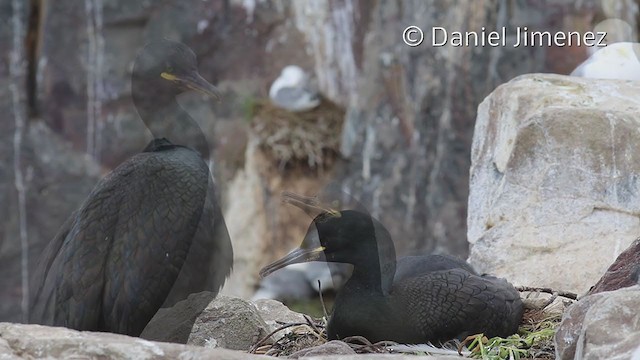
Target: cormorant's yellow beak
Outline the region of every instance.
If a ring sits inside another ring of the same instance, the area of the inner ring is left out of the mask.
[[[221,92],[217,88],[202,77],[199,73],[195,72],[191,74],[183,75],[179,76],[171,73],[166,72],[162,72],[161,76],[163,79],[171,81],[182,87],[197,91],[203,94],[211,97],[217,100],[221,100]]]

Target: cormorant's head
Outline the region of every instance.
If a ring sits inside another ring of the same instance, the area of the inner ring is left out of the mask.
[[[178,42],[164,39],[152,41],[145,45],[136,58],[133,70],[134,92],[138,89],[136,85],[143,86],[145,92],[158,92],[163,91],[175,95],[188,90],[195,90],[216,99],[220,99],[220,93],[218,89],[207,81],[198,73],[196,55],[188,46]]]
[[[327,261],[334,262],[353,263],[356,257],[361,253],[362,249],[367,243],[375,244],[376,240],[376,230],[374,224],[374,220],[369,214],[355,210],[334,211],[323,212],[315,218],[309,228],[301,246],[304,249],[313,249],[313,247],[319,240],[320,246],[324,252]]]
[[[281,268],[291,264],[312,261],[322,261],[348,263],[355,265],[367,262],[372,258],[377,260],[379,244],[385,244],[391,240],[387,231],[373,218],[369,214],[354,210],[348,210],[338,211],[325,211],[314,218],[300,247],[296,249],[281,259],[267,266],[261,270],[260,275],[264,277]]]

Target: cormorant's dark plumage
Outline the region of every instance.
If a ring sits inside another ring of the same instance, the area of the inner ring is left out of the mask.
[[[339,339],[356,335],[363,336],[372,342],[386,340],[404,343],[422,343],[448,340],[482,332],[489,336],[507,336],[516,332],[521,319],[523,309],[518,292],[505,280],[489,276],[479,276],[464,261],[437,255],[401,258],[396,264],[394,247],[389,234],[383,225],[366,213],[353,210],[338,211],[325,211],[315,218],[301,246],[285,257],[264,268],[261,272],[262,277],[291,263],[320,260],[353,264],[353,275],[338,292],[327,330],[329,339]]]
[[[216,199],[214,186],[205,160],[208,155],[208,147],[198,126],[178,104],[175,97],[186,89],[196,89],[217,98],[217,90],[197,74],[195,55],[186,45],[166,40],[158,40],[145,46],[136,60],[132,77],[132,95],[139,114],[155,138],[143,151],[124,162],[102,179],[77,211],[73,213],[43,253],[33,283],[30,322],[67,327],[81,330],[106,331],[138,336],[161,306],[169,306],[193,293],[206,290],[217,293],[231,269],[232,251],[226,226]],[[196,143],[186,141],[181,130],[189,131]]]

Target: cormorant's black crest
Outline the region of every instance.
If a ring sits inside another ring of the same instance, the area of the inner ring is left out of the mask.
[[[318,233],[320,245],[324,248],[324,252],[327,261],[347,263],[352,263],[353,259],[360,248],[364,245],[360,242],[366,242],[375,247],[376,252],[381,242],[388,243],[391,241],[389,234],[385,231],[380,231],[376,227],[373,218],[368,214],[355,210],[324,212],[316,217],[311,224],[301,247],[310,246],[314,246],[312,244],[306,245],[307,241],[315,242],[314,230]]]
[[[173,97],[182,92],[190,90],[195,90],[217,99],[221,99],[219,90],[209,83],[198,72],[196,55],[189,47],[181,43],[165,39],[158,39],[150,42],[143,47],[135,60],[132,77],[132,90],[134,101],[138,98],[146,96],[159,102],[155,105],[162,105],[162,101],[169,97]]]
[[[195,53],[187,46],[181,43],[164,39],[160,39],[147,43],[139,53],[136,59],[134,67],[134,74],[150,78],[160,78],[163,72],[176,75],[178,76],[197,72],[197,62]]]

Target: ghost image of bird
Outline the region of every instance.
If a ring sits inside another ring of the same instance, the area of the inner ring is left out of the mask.
[[[277,270],[291,264],[312,261],[347,263],[353,266],[352,275],[337,293],[332,314],[327,325],[327,335],[329,339],[342,339],[352,336],[362,336],[372,342],[391,341],[407,344],[424,344],[428,342],[444,342],[455,338],[462,339],[470,335],[482,333],[489,337],[498,336],[506,337],[516,332],[522,318],[523,308],[518,291],[505,280],[486,275],[478,275],[466,262],[452,257],[440,255],[410,256],[396,260],[394,244],[389,233],[381,223],[361,208],[346,210],[319,204],[316,199],[288,193],[285,197],[285,201],[293,204],[313,215],[312,208],[316,209],[315,216],[301,245],[284,257],[263,268],[259,275],[265,277]]]
[[[279,76],[272,84],[269,91],[269,96],[273,104],[283,109],[295,112],[307,111],[317,107],[320,103],[320,99],[318,93],[312,89],[309,83],[309,77],[300,67],[293,65],[289,65],[284,68]]]
[[[574,70],[570,75],[580,77],[602,79],[608,79],[631,80],[640,81],[640,43],[622,42],[608,45],[598,50]]]
[[[265,299],[274,299],[282,302],[311,299],[320,293],[324,293],[330,291],[334,291],[341,287],[348,275],[348,270],[343,264],[311,262],[290,265],[265,278],[261,279],[258,288],[252,297],[252,300]]]
[[[32,298],[30,302],[30,322],[71,328],[79,330],[103,331],[139,336],[159,308],[169,306],[195,292],[208,291],[215,295],[223,284],[232,267],[232,250],[226,226],[216,199],[215,188],[206,162],[209,155],[206,140],[197,124],[178,104],[175,97],[186,90],[195,90],[214,98],[219,98],[219,91],[198,74],[195,54],[187,45],[159,38],[147,44],[138,54],[132,71],[132,98],[139,115],[154,137],[144,150],[125,161],[99,181],[77,211],[72,214],[43,252],[32,282]],[[183,132],[191,133],[191,143],[184,137]]]

